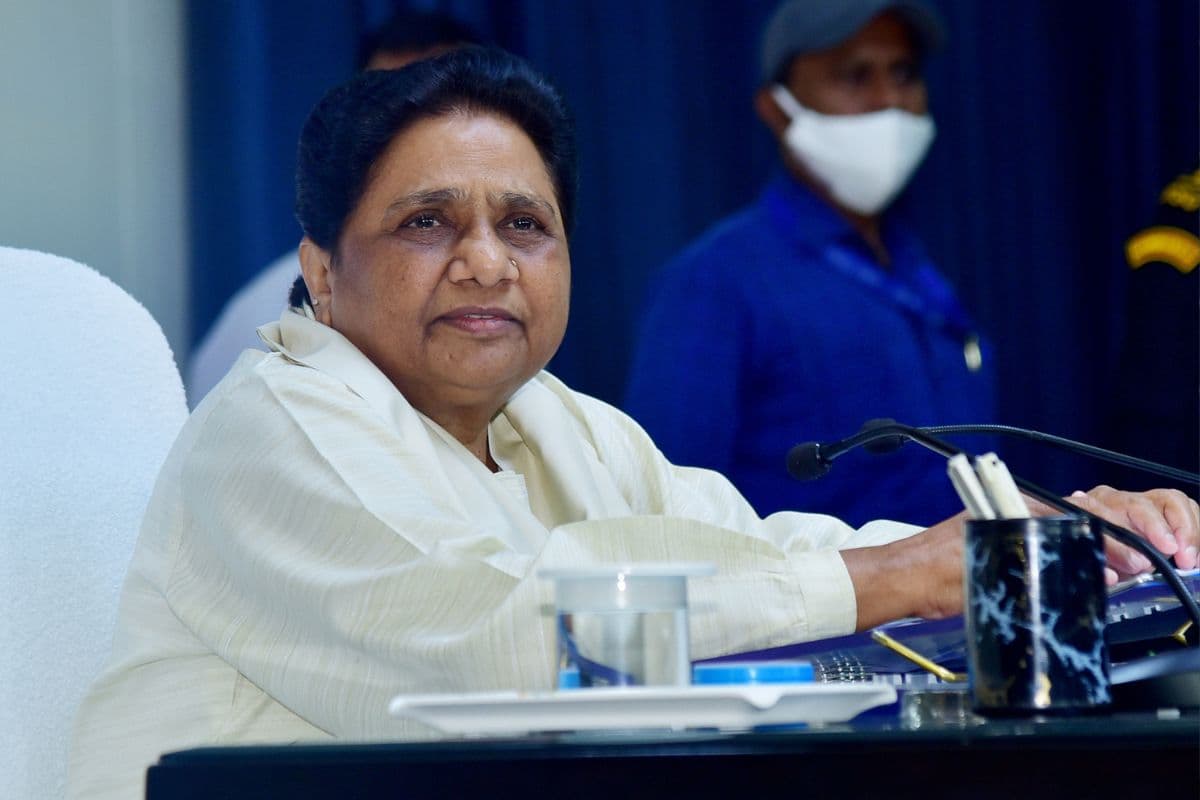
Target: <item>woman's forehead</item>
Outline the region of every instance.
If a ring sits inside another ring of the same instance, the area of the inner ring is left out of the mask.
[[[521,128],[505,116],[481,112],[453,112],[448,114],[420,119],[394,137],[375,164],[366,194],[389,205],[404,204],[421,197],[448,203],[482,192],[498,202],[511,204],[524,198],[557,209],[553,180],[537,148]]]

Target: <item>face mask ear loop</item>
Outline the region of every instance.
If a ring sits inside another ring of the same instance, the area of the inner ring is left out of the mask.
[[[770,88],[770,93],[783,112],[792,120],[796,119],[802,115],[805,109],[801,106],[787,88],[779,84],[773,84]]]

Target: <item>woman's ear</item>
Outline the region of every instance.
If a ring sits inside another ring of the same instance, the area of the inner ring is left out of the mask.
[[[331,254],[323,249],[305,235],[300,245],[299,254],[302,273],[309,295],[316,319],[326,325],[332,325],[331,305],[332,301],[332,291],[329,278],[331,270]]]

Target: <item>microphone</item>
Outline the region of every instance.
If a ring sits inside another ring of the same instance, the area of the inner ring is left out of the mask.
[[[798,480],[809,481],[821,477],[829,472],[833,460],[843,454],[860,446],[875,454],[890,452],[902,446],[910,427],[901,425],[890,419],[882,418],[867,421],[856,434],[841,440],[826,444],[807,442],[793,446],[787,456],[787,469],[789,474]],[[950,448],[954,452],[942,453],[947,456],[955,454],[958,450]]]
[[[786,461],[788,473],[794,478],[801,481],[809,481],[814,480],[828,473],[832,466],[832,460],[837,454],[826,457],[825,451],[834,449],[833,445],[822,445],[816,442],[807,442],[796,445],[788,452]]]
[[[810,442],[798,444],[789,451],[787,459],[788,473],[799,480],[812,480],[828,473],[835,458],[859,446],[875,454],[897,449],[909,439],[947,458],[961,453],[970,454],[932,435],[929,431],[954,432],[1021,433],[1035,439],[1108,460],[1108,456],[1118,456],[1126,461],[1117,462],[1130,466],[1142,460],[1049,435],[1005,426],[946,426],[936,429],[916,428],[884,418],[867,421],[856,434],[829,444]],[[1200,607],[1165,556],[1143,539],[1127,529],[1099,517],[1024,479],[1014,475],[1013,480],[1025,493],[1066,514],[1086,517],[1098,538],[1106,532],[1116,540],[1138,551],[1147,557],[1175,593],[1195,624],[1200,628]],[[1200,481],[1200,476],[1149,462],[1143,464],[1179,473],[1194,482]]]

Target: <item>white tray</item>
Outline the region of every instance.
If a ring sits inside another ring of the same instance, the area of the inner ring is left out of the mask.
[[[845,721],[870,708],[896,701],[896,689],[889,684],[865,683],[810,683],[675,687],[627,687],[579,689],[542,693],[495,692],[491,693],[405,695],[395,697],[389,706],[392,715],[416,720],[446,733],[482,735],[556,731],[650,728],[706,728],[743,729],[757,726]]]

